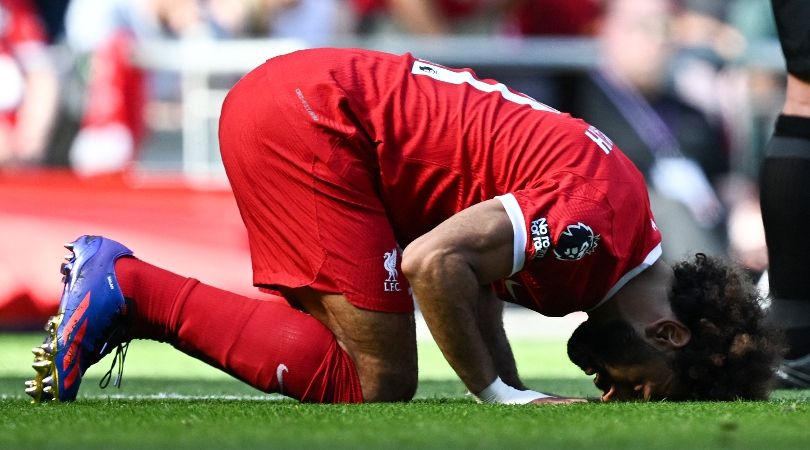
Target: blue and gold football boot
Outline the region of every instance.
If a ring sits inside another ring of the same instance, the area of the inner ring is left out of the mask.
[[[63,275],[64,287],[58,312],[46,324],[47,335],[42,345],[32,350],[35,356],[33,367],[36,372],[35,379],[26,382],[26,393],[32,397],[34,402],[75,400],[85,371],[113,349],[118,349],[112,366],[119,362],[119,374],[114,384],[120,385],[120,374],[127,347],[125,318],[127,305],[117,281],[114,269],[115,260],[123,256],[132,256],[132,251],[115,241],[99,236],[82,236],[64,247],[71,251],[60,269]],[[113,366],[101,382],[108,385]]]

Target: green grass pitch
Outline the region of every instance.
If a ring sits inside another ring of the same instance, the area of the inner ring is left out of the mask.
[[[41,335],[0,335],[0,449],[89,449],[154,448],[180,449],[235,448],[425,448],[676,449],[810,449],[810,391],[778,391],[769,402],[585,404],[566,406],[523,406],[477,405],[471,400],[432,342],[420,342],[420,387],[415,400],[409,403],[353,405],[306,405],[274,395],[263,394],[162,344],[136,341],[130,346],[122,388],[99,389],[98,381],[109,366],[109,357],[92,368],[84,379],[79,400],[70,404],[31,405],[23,392],[25,379],[32,376],[30,348],[40,343]],[[592,382],[566,360],[563,341],[523,341],[513,342],[522,376],[532,388],[568,395],[596,396]]]

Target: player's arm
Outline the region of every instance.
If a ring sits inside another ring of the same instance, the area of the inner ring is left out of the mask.
[[[471,392],[490,401],[524,403],[534,400],[545,402],[565,402],[569,401],[531,391],[518,391],[499,382],[498,370],[486,342],[477,318],[476,311],[481,286],[505,278],[511,273],[513,253],[513,230],[508,216],[498,200],[489,200],[473,206],[453,216],[409,245],[403,253],[402,268],[410,283],[432,335],[448,362]]]
[[[508,385],[518,389],[527,389],[519,377],[513,353],[504,328],[503,315],[504,302],[495,296],[490,285],[481,286],[478,309],[478,325],[493,361],[497,372],[501,379]]]

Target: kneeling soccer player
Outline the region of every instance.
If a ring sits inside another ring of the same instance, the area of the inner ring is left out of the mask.
[[[590,318],[571,336],[569,355],[603,389],[603,400],[766,398],[781,346],[764,324],[755,289],[739,271],[701,255],[672,269],[661,260],[661,237],[652,216],[643,177],[612,141],[595,127],[466,70],[452,69],[412,57],[361,50],[313,49],[273,58],[244,77],[230,92],[221,111],[220,142],[223,161],[249,236],[255,286],[281,294],[269,302],[244,298],[159,269],[133,257],[129,248],[103,237],[84,236],[72,243],[61,306],[34,364],[38,372],[27,391],[36,399],[75,400],[83,372],[114,347],[138,338],[165,341],[266,392],[277,392],[307,402],[404,401],[413,397],[418,382],[413,303],[415,298],[441,351],[469,390],[481,401],[503,403],[570,403],[578,400],[528,390],[520,380],[502,324],[503,299],[554,317],[587,310]]]

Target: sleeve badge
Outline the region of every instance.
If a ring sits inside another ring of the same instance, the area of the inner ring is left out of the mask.
[[[594,233],[591,227],[580,222],[568,225],[565,230],[561,233],[553,250],[555,257],[560,260],[574,261],[581,259],[595,250],[600,239],[600,235]]]

